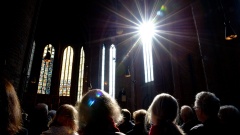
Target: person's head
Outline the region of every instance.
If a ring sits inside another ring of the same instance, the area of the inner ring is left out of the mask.
[[[44,118],[44,119],[48,118],[48,105],[45,103],[37,103],[35,106],[34,111],[34,115],[37,119],[41,119]]]
[[[240,117],[240,112],[237,107],[236,107],[232,105],[223,105],[222,107],[221,105],[218,115],[221,121],[225,124],[229,124],[233,125],[239,123]]]
[[[150,118],[153,125],[157,125],[160,121],[166,121],[175,122],[177,115],[179,111],[179,106],[177,100],[171,95],[166,93],[163,93],[156,95],[151,104],[149,108],[148,109],[148,114]]]
[[[81,128],[84,127],[90,123],[99,123],[106,121],[106,119],[112,119],[114,123],[119,123],[122,119],[121,109],[116,100],[109,95],[109,94],[102,90],[98,89],[91,89],[93,90],[89,90],[82,98],[82,99],[79,104],[79,124]]]
[[[50,110],[48,113],[48,118],[50,122],[54,117],[56,114],[56,110]]]
[[[181,106],[180,112],[180,116],[182,120],[184,123],[190,120],[194,119],[194,112],[191,107],[187,105],[182,105],[184,106]]]
[[[30,132],[34,132],[34,134],[42,134],[40,133],[48,129],[48,125],[49,121],[48,116],[48,105],[45,103],[37,103],[34,107],[33,111],[30,116],[30,124],[31,122],[30,126],[31,128],[30,127]]]
[[[56,112],[56,114],[50,123],[49,127],[54,126],[64,126],[68,127],[74,131],[78,131],[78,112],[75,107],[69,104],[64,104],[60,106]]]
[[[145,121],[145,119],[147,112],[145,109],[140,109],[135,111],[134,110],[133,115],[134,123],[136,124],[140,123],[144,123]]]
[[[19,100],[13,85],[7,80],[3,78],[0,78],[0,134],[4,134],[3,133],[11,135],[15,134],[22,129],[22,114],[20,105]]]
[[[123,113],[124,121],[130,121],[131,119],[131,113],[127,108],[126,110],[125,108],[121,110],[122,115]]]
[[[220,101],[218,97],[213,93],[205,91],[200,91],[202,92],[197,93],[195,97],[194,108],[196,112],[197,117],[199,121],[203,122],[209,118],[210,117],[216,117],[218,116],[218,112],[220,108]]]

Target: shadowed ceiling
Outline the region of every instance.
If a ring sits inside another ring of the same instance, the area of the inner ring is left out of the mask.
[[[119,20],[127,21],[121,17],[122,12],[121,11],[123,8],[125,11],[123,16],[130,16],[134,19],[133,15],[136,9],[132,8],[131,4],[135,5],[139,3],[146,6],[140,8],[153,7],[160,3],[164,3],[168,9],[172,11],[176,11],[181,8],[187,7],[190,3],[196,0],[184,0],[178,1],[172,0],[168,1],[164,0],[136,0],[138,1],[130,0],[90,0],[84,1],[70,0],[43,0],[41,6],[37,23],[36,35],[35,39],[44,41],[48,42],[52,42],[57,40],[61,40],[70,43],[76,43],[83,44],[91,42],[97,42],[115,36],[117,27],[120,25],[115,23]],[[215,0],[211,1],[205,0],[200,2],[206,12],[204,16],[223,17],[223,13],[221,8],[223,8],[227,18],[230,19],[235,26],[239,32],[239,27],[240,17],[236,15],[240,12],[240,10],[236,7],[240,5],[238,0],[234,0],[230,2],[227,0]],[[223,25],[223,22],[218,22],[220,23],[216,25]],[[156,9],[160,9],[160,7],[156,7]]]
[[[98,40],[105,34],[103,31],[107,24],[109,28],[109,23],[113,23],[114,19],[110,16],[109,17],[109,12],[106,8],[110,8],[114,9],[114,0],[106,0],[102,1],[98,0],[84,1],[74,1],[54,0],[48,1],[50,0],[43,0],[39,13],[38,21],[37,25],[36,34],[36,40],[43,40],[47,42],[51,42],[55,40],[61,40],[63,41],[83,44],[89,41]]]

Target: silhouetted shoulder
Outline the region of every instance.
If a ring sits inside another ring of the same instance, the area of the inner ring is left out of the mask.
[[[124,133],[120,132],[114,132],[116,133],[112,135],[126,135]]]

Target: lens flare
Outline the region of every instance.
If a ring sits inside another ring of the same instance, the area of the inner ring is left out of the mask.
[[[88,102],[88,106],[90,107],[94,104],[95,100],[91,99],[89,99]]]
[[[102,96],[102,92],[97,92],[96,95],[96,97],[101,97]]]

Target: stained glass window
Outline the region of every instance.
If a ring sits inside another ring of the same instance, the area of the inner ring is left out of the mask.
[[[71,46],[68,46],[64,51],[63,56],[62,67],[60,83],[59,94],[59,96],[70,96],[71,80],[72,75],[72,71],[73,55],[73,50]]]
[[[55,51],[54,47],[50,44],[49,44],[45,46],[43,54],[41,67],[39,80],[38,84],[38,88],[37,93],[40,94],[50,94],[50,90],[51,82],[53,67],[54,57]],[[48,51],[50,54],[50,61],[46,61],[44,58],[47,54]]]

